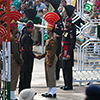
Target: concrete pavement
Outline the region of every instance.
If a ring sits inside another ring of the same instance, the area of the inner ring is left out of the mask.
[[[85,96],[85,94],[86,82],[84,82],[83,81],[82,86],[78,86],[81,85],[77,82],[74,82],[73,85],[73,90],[66,90],[66,91],[59,89],[61,88],[59,87],[64,85],[62,73],[62,69],[60,72],[60,78],[57,82],[56,80],[57,90],[57,98],[46,98],[41,96],[42,93],[46,93],[47,91],[47,89],[45,79],[44,64],[44,59],[40,60],[34,59],[34,64],[32,76],[31,86],[37,93],[37,94],[34,98],[34,100],[54,100],[52,99],[57,100],[84,100]],[[37,53],[40,54],[42,53],[42,47],[40,46],[35,46],[37,47],[33,47],[35,52],[39,52]],[[19,99],[18,91],[18,87],[16,90],[16,95]],[[100,82],[95,82],[95,84],[100,84]]]
[[[46,98],[41,96],[42,93],[46,93],[47,89],[45,79],[44,64],[44,59],[40,60],[35,59],[34,62],[34,64],[32,76],[31,86],[37,93],[37,94],[34,98],[34,100],[51,100],[54,98]],[[84,100],[85,96],[85,85],[81,86],[79,86],[79,83],[73,83],[74,89],[72,90],[67,90],[65,91],[60,89],[60,88],[58,87],[63,86],[64,83],[63,82],[62,69],[60,72],[60,78],[57,82],[56,80],[57,88],[57,98],[53,99],[56,100]],[[16,90],[16,95],[19,99],[18,91],[18,87]]]

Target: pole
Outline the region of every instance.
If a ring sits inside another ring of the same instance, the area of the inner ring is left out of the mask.
[[[44,29],[42,27],[42,55],[44,52]]]
[[[69,0],[69,5],[71,5],[71,0]]]
[[[8,76],[7,89],[8,95],[7,99],[10,100],[10,92],[11,78],[11,62],[10,51],[11,53],[10,46],[10,0],[7,0],[7,39],[8,53]]]

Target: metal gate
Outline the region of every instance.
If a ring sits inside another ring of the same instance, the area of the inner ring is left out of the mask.
[[[0,40],[2,47],[2,49],[0,53],[0,59],[2,63],[2,66],[0,66],[0,72],[1,70],[0,76],[1,80],[0,78],[0,86],[1,84],[0,89],[0,100],[10,100],[10,65],[11,67],[10,60],[10,0],[0,0],[0,38],[1,42]],[[4,21],[3,22],[2,17],[6,12],[7,14],[7,22]]]
[[[85,12],[84,7],[85,9],[84,2],[87,0],[77,0],[77,11],[76,15],[73,19],[73,22],[75,22],[80,18],[85,21],[85,24],[80,27],[76,25],[77,29],[77,40],[76,47],[74,51],[75,52],[74,56],[75,62],[74,60],[73,75],[73,80],[74,82],[78,82],[82,83],[83,82],[87,82],[100,81],[100,39],[96,37],[97,33],[97,24],[99,24],[100,22],[99,23],[100,18],[99,20],[94,19],[90,19],[86,16],[88,16],[88,14],[85,14]],[[93,28],[95,30],[94,33],[92,32]]]

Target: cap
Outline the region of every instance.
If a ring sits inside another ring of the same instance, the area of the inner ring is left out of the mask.
[[[58,15],[56,13],[52,12],[48,12],[44,17],[44,18],[48,23],[47,28],[48,30],[52,30],[55,25],[54,25],[56,21],[58,21],[60,19]]]
[[[23,16],[20,12],[16,11],[10,11],[10,22],[11,24],[10,25],[11,29],[14,29],[18,27],[17,21]],[[7,22],[7,13],[5,13],[4,15],[3,13],[2,20],[6,22]]]
[[[70,22],[71,24],[72,20],[71,18],[66,18],[65,20],[66,22]]]
[[[26,24],[26,27],[32,27],[33,29],[34,26],[33,21],[29,20]]]
[[[32,89],[29,88],[27,89],[25,89],[20,92],[20,98],[19,96],[20,100],[33,100],[33,99],[36,94],[34,90],[35,89],[30,88]]]
[[[85,91],[87,98],[89,98],[89,100],[100,100],[100,86],[95,84],[90,85],[89,87],[87,87]]]
[[[76,8],[71,5],[66,5],[65,7],[66,13],[67,11],[68,18],[71,18],[74,12],[75,9]]]
[[[55,10],[55,12],[58,8],[61,2],[61,0],[50,0],[50,2],[54,8]]]
[[[28,8],[30,9],[26,9],[25,12],[26,15],[29,20],[34,20],[34,19],[36,15],[36,10],[34,9]]]
[[[10,22],[13,20],[16,22],[23,16],[20,12],[16,11],[10,11]],[[6,13],[2,16],[2,20],[7,22],[7,13]]]
[[[13,20],[12,19],[10,26],[11,29],[14,29],[18,28],[18,24]]]

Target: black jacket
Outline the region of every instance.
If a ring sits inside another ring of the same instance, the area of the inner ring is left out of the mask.
[[[33,41],[31,37],[32,37],[30,33],[26,31],[25,32],[22,37],[21,41],[22,47],[22,57],[24,61],[24,63],[21,68],[21,71],[32,72],[33,68],[33,61],[35,57],[35,56],[32,50],[33,45]]]

